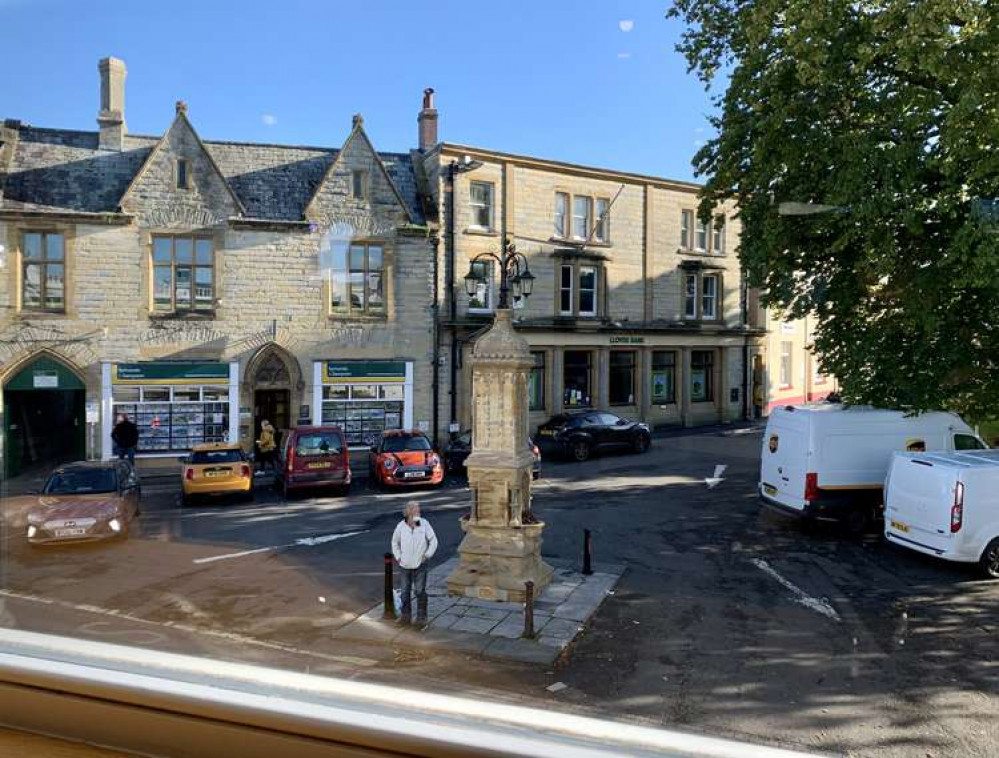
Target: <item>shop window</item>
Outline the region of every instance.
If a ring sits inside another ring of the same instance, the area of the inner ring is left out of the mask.
[[[469,312],[491,312],[493,308],[493,264],[488,261],[473,261],[471,265],[472,272],[478,279],[474,293],[469,298]]]
[[[635,401],[635,375],[636,353],[632,351],[611,351],[609,365],[609,401],[611,405],[633,405]]]
[[[333,251],[333,263],[331,273],[331,308],[334,313],[354,315],[382,315],[385,310],[384,277],[384,251],[382,245],[376,244],[354,243],[345,248],[341,246]]]
[[[528,379],[529,410],[534,411],[545,410],[545,353],[542,351],[533,351],[531,355],[533,363]]]
[[[787,388],[792,386],[793,382],[793,343],[790,341],[781,341],[780,366],[780,384],[782,388]]]
[[[690,398],[692,402],[709,402],[714,400],[714,351],[694,350],[691,354]]]
[[[116,418],[125,413],[137,426],[139,433],[137,453],[183,452],[198,444],[227,441],[229,429],[229,392],[227,386],[200,386],[196,385],[166,386],[113,386],[112,391],[113,412]]]
[[[65,312],[65,255],[63,235],[58,233],[30,232],[22,236],[22,291],[21,306],[23,310],[50,312]]]
[[[568,408],[581,407],[591,407],[592,351],[573,351],[569,350],[564,352],[563,365],[563,405]]]
[[[471,227],[482,230],[491,230],[493,226],[494,184],[485,182],[470,182],[469,206],[472,218]]]
[[[153,267],[153,311],[161,313],[198,313],[209,314],[214,310],[215,294],[214,248],[212,239],[187,236],[154,236],[153,241],[152,259]]]
[[[676,351],[653,351],[652,356],[651,385],[651,391],[652,403],[663,404],[675,403],[676,399],[675,393],[676,371]]]
[[[349,447],[370,447],[379,441],[384,430],[402,428],[404,421],[404,386],[400,383],[389,384],[373,383],[354,383],[350,384],[324,385],[323,390],[322,423],[339,426],[343,430]]]

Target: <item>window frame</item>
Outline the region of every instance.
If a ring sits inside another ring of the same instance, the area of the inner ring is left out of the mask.
[[[610,350],[608,358],[608,375],[607,379],[608,393],[608,404],[613,407],[632,406],[637,405],[636,381],[637,367],[638,363],[636,350]],[[620,369],[630,369],[630,387],[627,401],[615,400],[613,394],[615,368]],[[614,365],[614,360],[623,356],[630,356],[630,364]]]
[[[369,198],[369,187],[368,180],[369,176],[367,170],[357,169],[351,170],[351,197],[355,200],[367,201]],[[360,194],[357,192],[360,188]]]
[[[718,274],[703,274],[699,277],[700,281],[700,316],[701,320],[718,321],[718,295],[720,278]],[[713,282],[713,292],[709,295],[707,290],[706,283],[709,280]],[[711,305],[710,315],[705,306],[710,299]]]
[[[652,350],[650,358],[651,365],[650,372],[650,400],[652,404],[659,405],[676,404],[676,386],[678,359],[678,351],[673,349],[665,350]],[[664,373],[668,372],[670,376],[669,383],[670,392],[668,397],[664,396],[657,396],[655,392],[655,380],[657,373]],[[657,362],[657,356],[671,355],[668,362]]]
[[[29,228],[20,231],[19,248],[18,286],[20,311],[35,314],[66,314],[68,297],[67,275],[68,265],[67,234],[59,229],[39,229]],[[54,308],[47,306],[48,274],[50,266],[60,266],[62,270],[62,306]],[[27,305],[25,299],[25,284],[27,271],[29,266],[39,267],[39,305]],[[36,259],[29,259],[26,253],[27,246],[26,239],[30,235],[37,235],[40,239],[40,257]],[[61,238],[61,259],[50,259],[48,240],[51,236]]]
[[[727,220],[724,214],[715,214],[710,231],[711,254],[721,256],[725,256],[725,244]]]
[[[345,318],[384,318],[388,310],[388,265],[387,246],[382,240],[351,240],[347,244],[341,272],[337,271],[336,263],[331,265],[328,282],[329,292],[327,306],[331,316]],[[351,260],[352,248],[363,248],[363,266],[360,271],[363,301],[361,306],[354,306],[351,296],[352,284],[351,276],[354,272]],[[370,278],[373,273],[380,274],[382,304],[377,308],[372,308],[369,304],[369,295]],[[344,305],[339,306],[335,305],[333,299],[336,291],[335,278],[340,272],[343,276],[343,295]],[[370,264],[371,258],[370,252],[373,247],[381,251],[381,266],[373,269]]]
[[[153,233],[150,238],[149,258],[151,275],[150,288],[150,313],[155,316],[191,316],[214,317],[218,293],[218,268],[216,264],[216,240],[212,234],[186,233]],[[176,240],[191,240],[191,263],[180,263],[178,267],[190,269],[190,307],[178,308],[176,292],[178,266],[176,248]],[[157,269],[170,268],[170,308],[159,307],[156,294],[156,279]],[[199,269],[209,269],[211,273],[211,285],[210,306],[206,308],[197,308],[197,275]],[[161,239],[170,241],[170,263],[166,264],[156,260],[156,242]],[[210,264],[199,264],[197,256],[198,242],[207,242],[211,245]]]
[[[700,253],[707,253],[710,242],[710,230],[709,225],[700,220],[700,218],[695,216],[695,220],[693,236],[693,251]],[[703,246],[700,242],[703,235]]]
[[[484,281],[479,286],[485,286],[486,304],[483,306],[473,306],[472,301],[474,296],[468,296],[468,303],[467,308],[469,313],[476,314],[490,314],[494,312],[495,308],[495,268],[492,260],[480,260],[470,262],[470,269],[480,268],[485,269]]]
[[[593,217],[593,209],[594,205],[592,196],[586,195],[572,195],[571,222],[571,239],[579,241],[588,241]],[[583,235],[576,234],[576,219],[579,218],[576,211],[577,201],[584,201],[586,213],[585,213],[583,225]]]
[[[593,318],[597,317],[599,310],[599,283],[600,279],[598,266],[594,265],[581,265],[577,267],[576,279],[577,299],[576,304],[578,317]],[[582,307],[583,291],[592,292],[593,302],[592,310],[583,311]],[[593,287],[584,289],[582,281],[584,271],[592,272],[593,276]]]
[[[597,196],[593,202],[594,222],[593,227],[593,241],[602,244],[610,244],[610,211],[611,201],[609,197]],[[599,213],[601,204],[605,204],[603,214]]]
[[[577,408],[590,409],[594,408],[593,399],[594,371],[594,359],[595,351],[591,349],[572,349],[570,350],[564,350],[562,354],[562,366],[563,372],[561,385],[562,391],[562,407],[575,409]],[[586,385],[587,397],[588,403],[573,405],[566,403],[566,368],[571,365],[578,367],[583,364],[570,364],[566,359],[566,355],[570,353],[584,354],[587,356],[585,365],[587,378]]]
[[[529,412],[545,411],[547,406],[546,378],[547,368],[547,351],[530,351],[534,364],[528,373],[528,404]],[[535,403],[535,394],[537,394],[539,402]]]
[[[191,163],[189,159],[182,157],[177,157],[174,162],[174,183],[175,189],[182,190],[191,190]]]
[[[689,393],[691,403],[711,403],[715,402],[715,377],[714,379],[716,349],[695,349],[691,351],[691,370],[689,380],[690,384]],[[704,397],[700,399],[695,398],[693,388],[694,373],[696,369],[705,369],[705,390]],[[699,364],[695,363],[695,356],[709,356],[709,360],[703,364]]]
[[[554,228],[554,237],[565,240],[568,236],[570,218],[569,209],[571,202],[571,196],[568,192],[557,190],[555,193],[555,201],[553,222]],[[559,210],[559,202],[560,200],[564,203],[560,214]]]
[[[681,209],[681,240],[680,247],[684,250],[692,250],[693,236],[693,231],[694,211],[690,209]]]
[[[590,319],[599,318],[603,310],[601,297],[602,293],[601,284],[604,268],[595,261],[568,260],[558,264],[558,275],[556,279],[555,304],[557,316],[563,318],[577,318]],[[593,291],[593,310],[582,310],[581,306],[583,294]],[[594,277],[592,289],[582,287],[582,273],[592,270]],[[567,291],[571,306],[571,310],[564,310],[563,305],[563,296]],[[570,287],[564,287],[564,277],[567,269],[570,273]]]
[[[723,320],[724,290],[724,279],[721,271],[716,269],[706,270],[697,270],[681,269],[683,275],[681,281],[681,300],[683,304],[682,320],[689,321],[719,322]],[[704,309],[705,294],[704,283],[705,279],[713,279],[715,283],[715,291],[712,297],[714,306],[714,314],[706,315]],[[689,292],[689,283],[694,280],[694,292]]]
[[[779,384],[779,389],[791,389],[794,385],[794,363],[793,354],[794,352],[793,341],[789,340],[781,340],[780,345]],[[786,361],[786,377],[785,374],[785,359]]]
[[[470,229],[481,231],[493,231],[495,227],[495,183],[487,181],[476,181],[469,181],[468,202],[468,206],[471,217],[469,225]],[[483,204],[474,200],[473,193],[473,188],[477,186],[488,188],[488,202]],[[476,209],[484,206],[488,212],[488,225],[484,226],[477,223],[478,219]]]
[[[558,294],[557,306],[559,315],[573,317],[576,312],[576,307],[575,297],[576,285],[575,265],[562,263],[559,267]],[[563,309],[563,294],[568,292],[569,306],[569,310]],[[565,285],[565,274],[567,270],[569,274],[569,284],[568,289]]]

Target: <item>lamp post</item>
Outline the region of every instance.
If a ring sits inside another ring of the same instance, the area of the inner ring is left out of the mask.
[[[528,297],[532,294],[535,277],[530,271],[526,257],[516,251],[514,244],[507,240],[499,253],[491,252],[480,253],[472,259],[468,273],[465,277],[466,293],[471,297],[475,295],[476,289],[487,281],[485,274],[477,270],[476,263],[494,261],[500,266],[500,283],[498,309],[511,308],[510,297],[511,290],[514,297]]]

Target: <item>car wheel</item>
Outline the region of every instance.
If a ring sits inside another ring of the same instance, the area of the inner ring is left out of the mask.
[[[983,552],[979,562],[982,572],[988,577],[992,579],[999,579],[999,538],[995,538],[988,544]]]
[[[591,452],[591,448],[588,442],[580,440],[572,443],[571,450],[571,454],[573,459],[578,462],[585,462],[590,458]]]
[[[644,434],[638,434],[633,442],[633,449],[636,454],[643,454],[648,451],[651,442],[648,436]]]
[[[246,501],[251,502],[255,502],[255,493],[252,487],[247,492],[245,496]]]
[[[192,495],[184,494],[182,496],[182,506],[189,507],[194,504],[194,499]]]

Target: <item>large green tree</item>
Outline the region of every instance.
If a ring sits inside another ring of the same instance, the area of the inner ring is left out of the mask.
[[[764,289],[766,302],[794,318],[810,313],[818,323],[815,344],[823,369],[837,375],[849,400],[920,410],[951,407],[978,419],[999,417],[999,217],[989,220],[989,199],[999,198],[999,4],[993,0],[675,0],[669,14],[686,22],[679,49],[706,84],[728,75],[727,89],[717,97],[716,136],[695,155],[695,169],[707,180],[700,209],[705,219],[716,203],[733,198],[739,205],[743,227],[739,253],[751,285]],[[790,201],[835,207],[817,215],[782,215]]]

